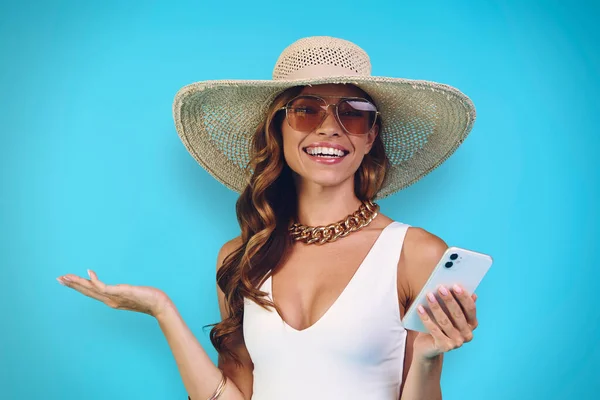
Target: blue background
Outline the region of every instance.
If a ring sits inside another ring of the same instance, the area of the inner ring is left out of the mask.
[[[216,256],[221,244],[239,233],[233,208],[237,196],[209,176],[186,151],[174,129],[170,105],[178,88],[195,81],[220,78],[268,79],[280,51],[303,36],[330,35],[352,40],[370,53],[374,75],[424,79],[451,84],[472,97],[479,114],[471,136],[444,165],[414,185],[379,204],[391,218],[430,230],[448,243],[492,254],[496,262],[477,291],[480,324],[473,342],[447,354],[442,379],[444,399],[594,399],[600,390],[600,316],[596,293],[600,275],[597,263],[599,169],[594,157],[598,149],[600,31],[594,26],[600,15],[595,2],[525,1],[431,1],[425,2],[232,2],[103,1],[3,2],[0,8],[0,247],[1,289],[0,392],[1,399],[184,399],[186,394],[171,353],[154,319],[146,315],[114,310],[59,285],[54,278],[69,272],[84,276],[87,267],[96,270],[102,281],[156,286],[167,292],[215,362],[216,354],[202,326],[219,320],[214,278]]]

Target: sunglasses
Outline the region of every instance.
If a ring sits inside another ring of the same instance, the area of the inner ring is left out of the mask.
[[[355,135],[363,135],[368,133],[374,126],[379,113],[375,105],[364,98],[328,96],[341,99],[336,103],[330,104],[324,99],[318,96],[310,95],[301,95],[290,100],[285,106],[279,110],[286,110],[286,118],[290,127],[295,130],[306,133],[310,133],[319,127],[327,117],[327,112],[330,106],[334,107],[334,115],[338,123],[347,133]]]

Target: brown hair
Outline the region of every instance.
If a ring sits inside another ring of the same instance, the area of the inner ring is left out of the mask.
[[[240,366],[239,358],[230,349],[232,335],[241,330],[243,321],[244,298],[247,297],[264,308],[273,307],[281,314],[279,308],[272,302],[263,298],[267,293],[255,289],[271,270],[284,263],[292,244],[288,234],[289,224],[296,218],[297,204],[296,190],[292,176],[292,171],[284,160],[282,136],[280,128],[285,116],[285,112],[277,112],[291,99],[301,93],[302,87],[293,87],[280,94],[269,107],[266,118],[257,129],[253,137],[251,147],[251,160],[247,168],[251,173],[250,182],[240,196],[236,204],[237,219],[241,229],[242,244],[225,258],[217,274],[217,283],[223,292],[229,317],[219,323],[208,325],[213,327],[210,333],[210,339],[217,352],[224,358],[231,358]],[[364,158],[355,175],[355,194],[361,200],[372,200],[382,186],[389,163],[380,135],[376,136],[371,150]],[[377,123],[381,131],[382,120],[378,118]],[[372,101],[366,93],[365,97]]]

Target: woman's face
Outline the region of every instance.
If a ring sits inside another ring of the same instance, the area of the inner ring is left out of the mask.
[[[352,180],[363,159],[364,155],[369,152],[378,133],[378,125],[374,126],[367,134],[361,135],[348,134],[339,124],[334,115],[334,107],[329,107],[324,122],[311,132],[303,132],[295,130],[290,126],[286,119],[283,120],[281,128],[283,139],[284,156],[287,163],[300,179],[302,184],[314,184],[324,187],[338,186]],[[321,97],[331,104],[338,103],[340,96],[347,97],[365,97],[361,90],[352,85],[334,84],[306,86],[299,95],[316,95]],[[308,154],[318,151],[332,153],[324,149],[337,149],[336,154],[340,155],[339,149],[345,154],[340,157],[326,157]]]

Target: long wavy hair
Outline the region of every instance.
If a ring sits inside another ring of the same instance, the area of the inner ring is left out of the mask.
[[[236,202],[236,212],[241,231],[241,245],[226,257],[217,273],[217,284],[224,293],[226,306],[229,317],[216,324],[211,324],[210,340],[222,359],[232,359],[238,367],[242,364],[231,348],[234,334],[240,334],[243,321],[244,297],[248,298],[264,308],[273,307],[282,315],[278,306],[264,297],[268,294],[255,288],[267,277],[269,272],[285,262],[291,248],[292,243],[288,234],[288,227],[296,219],[297,205],[297,195],[292,172],[284,159],[281,127],[285,117],[285,112],[279,111],[287,102],[300,93],[303,87],[293,87],[281,93],[273,102],[269,108],[265,119],[256,130],[251,143],[251,160],[248,166],[250,181]],[[369,153],[364,158],[354,177],[354,188],[356,196],[363,201],[372,200],[382,186],[389,163],[380,134],[378,134]],[[382,121],[379,117],[376,122],[381,132]],[[364,97],[373,101],[365,92]]]

